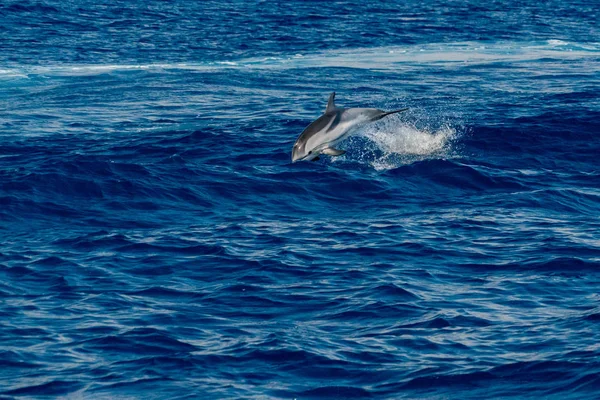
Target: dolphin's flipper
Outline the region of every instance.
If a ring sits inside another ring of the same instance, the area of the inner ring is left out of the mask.
[[[335,110],[336,109],[335,102],[335,92],[332,92],[330,95],[327,106],[325,111],[325,115],[326,114]]]
[[[324,154],[332,156],[340,156],[346,153],[346,151],[332,148],[330,147],[326,148],[321,152]]]
[[[316,157],[310,161],[316,162],[314,161],[319,161],[320,159],[320,157],[318,156]]]

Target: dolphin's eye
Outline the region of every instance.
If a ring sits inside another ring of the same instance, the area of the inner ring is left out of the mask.
[[[308,153],[309,155],[312,154],[312,151],[309,151]]]

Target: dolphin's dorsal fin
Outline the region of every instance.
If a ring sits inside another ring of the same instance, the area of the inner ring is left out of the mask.
[[[329,97],[328,103],[325,112],[326,114],[335,110],[336,109],[335,102],[335,92],[332,92]]]

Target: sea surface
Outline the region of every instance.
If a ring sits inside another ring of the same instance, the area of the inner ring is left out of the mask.
[[[592,0],[452,1],[217,1],[1,0],[0,5],[0,398],[133,399],[483,399],[600,399],[600,4]],[[291,164],[291,146],[306,126],[323,113],[329,93],[336,91],[338,106],[409,110],[364,127],[341,145],[345,156]]]

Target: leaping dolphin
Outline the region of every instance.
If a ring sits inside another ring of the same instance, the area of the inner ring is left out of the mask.
[[[407,108],[386,112],[378,109],[370,108],[350,108],[346,109],[335,106],[335,92],[330,94],[326,109],[323,115],[313,122],[303,131],[294,144],[292,152],[292,162],[301,161],[318,161],[320,153],[332,156],[339,156],[344,154],[345,150],[340,150],[335,148],[338,144],[356,130],[367,123],[376,121],[388,115],[408,110]]]

